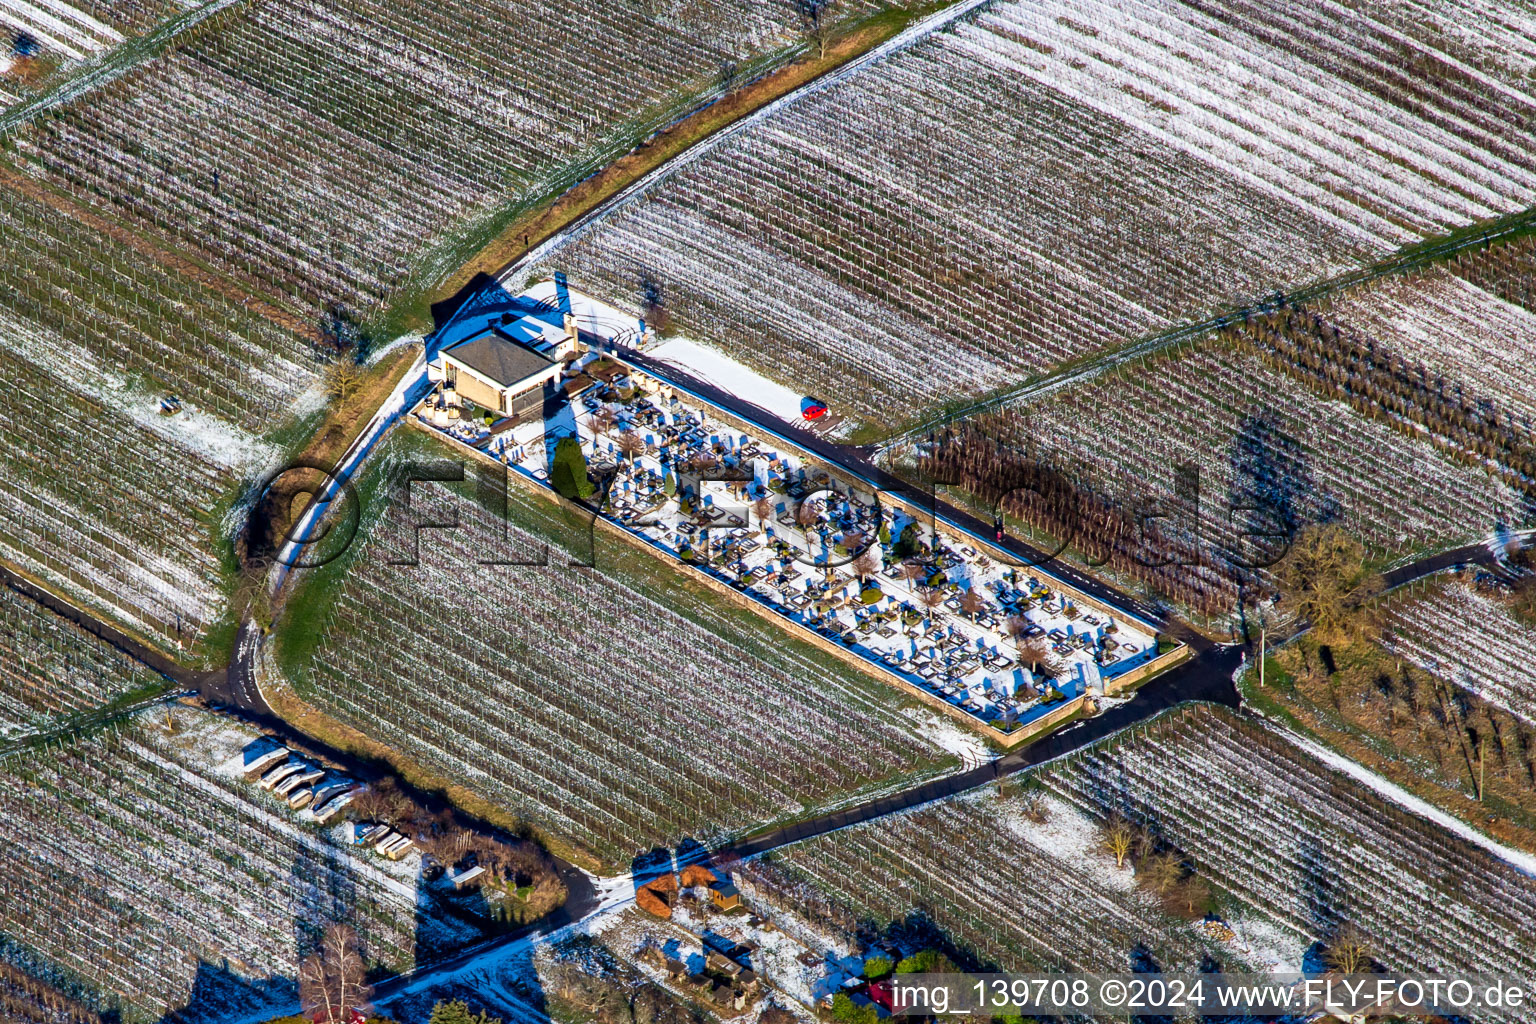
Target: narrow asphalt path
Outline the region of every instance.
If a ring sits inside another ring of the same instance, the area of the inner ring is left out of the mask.
[[[5,566],[0,564],[0,580],[8,587],[75,625],[180,686],[202,693],[222,693],[225,687],[227,669],[201,671],[184,666],[84,610],[57,597],[51,592]]]

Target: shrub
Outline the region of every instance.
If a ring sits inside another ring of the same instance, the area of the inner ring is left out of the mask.
[[[884,977],[892,972],[894,962],[887,956],[875,956],[868,958],[865,962],[863,970],[864,977],[871,980],[876,980]]]
[[[868,605],[872,605],[878,602],[884,596],[882,590],[877,586],[871,586],[866,588],[861,592],[860,597],[863,604]]]
[[[906,524],[891,547],[892,554],[899,560],[914,557],[918,552],[917,525],[915,522]]]
[[[579,443],[574,437],[567,436],[560,439],[557,443],[550,474],[551,485],[558,493],[570,500],[590,498],[595,489],[588,476],[586,459]]]
[[[846,993],[838,992],[833,999],[832,1013],[835,1019],[843,1024],[875,1024],[878,1020],[878,1012],[872,1004],[862,1006],[856,1005]]]

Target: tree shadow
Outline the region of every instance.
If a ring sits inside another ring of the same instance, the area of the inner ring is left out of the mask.
[[[1231,475],[1228,503],[1233,531],[1253,544],[1253,550],[1234,552],[1237,564],[1256,567],[1271,564],[1281,556],[1303,525],[1336,521],[1343,513],[1338,499],[1321,488],[1313,473],[1311,454],[1299,440],[1286,433],[1278,416],[1270,409],[1258,407],[1245,418],[1229,446],[1228,459]]]

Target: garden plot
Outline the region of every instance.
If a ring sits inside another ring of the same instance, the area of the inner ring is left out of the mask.
[[[481,931],[456,919],[430,917],[430,901],[419,901],[415,879],[391,874],[369,855],[356,855],[314,827],[302,826],[283,802],[222,768],[256,733],[203,712],[176,706],[168,723],[161,711],[139,717],[120,730],[60,751],[9,759],[0,773],[0,835],[8,854],[0,864],[0,933],[8,950],[27,949],[97,993],[104,1004],[122,1001],[129,1021],[156,1019],[198,997],[186,1014],[192,1020],[225,1020],[292,999],[297,963],[325,923],[340,919],[358,928],[369,964],[395,970],[412,966],[418,953],[436,952],[479,938]],[[59,928],[60,908],[68,908],[68,928]]]
[[[666,565],[514,481],[507,525],[447,485],[414,485],[410,502],[391,501],[352,554],[333,601],[323,578],[293,597],[292,608],[312,607],[317,635],[312,661],[287,651],[283,659],[301,694],[330,713],[608,862],[626,862],[641,849],[686,838],[717,841],[771,821],[878,792],[954,764],[952,757],[910,735],[888,691],[752,614],[688,581]],[[380,487],[403,459],[454,459],[452,450],[416,432],[396,436],[375,472]],[[422,530],[418,549],[412,523],[449,517],[462,523],[456,530]],[[418,556],[420,566],[390,564]]]
[[[1200,865],[1200,870],[1243,904],[1309,937],[1324,940],[1347,922],[1363,932],[1373,956],[1389,970],[1527,976],[1536,968],[1536,949],[1529,940],[1530,922],[1536,918],[1536,880],[1468,839],[1387,800],[1257,722],[1222,709],[1201,707],[1171,715],[1048,767],[1039,777],[1048,788],[1098,813],[1114,811],[1145,824]]]
[[[919,917],[939,928],[956,947],[1003,970],[1126,970],[1134,947],[1143,943],[1165,970],[1193,970],[1209,947],[1190,925],[1165,915],[1154,897],[1136,888],[1129,868],[1118,869],[1112,856],[1098,848],[1092,821],[1060,800],[1048,805],[1043,823],[1026,818],[1017,798],[1000,799],[992,789],[803,842],[774,855],[766,867],[749,871],[750,892],[820,928],[847,929],[855,922],[874,920],[877,929]]]
[[[1536,723],[1536,675],[1531,668],[1536,655],[1536,630],[1515,619],[1498,598],[1481,593],[1461,581],[1436,585],[1425,596],[1390,602],[1388,612],[1390,624],[1385,645],[1392,653],[1530,723]]]
[[[40,731],[59,718],[101,706],[126,695],[160,685],[164,681],[158,674],[9,588],[0,586],[0,740],[28,732]]]
[[[1520,141],[1536,106],[1528,84],[1487,89],[1479,76],[1427,42],[1405,48],[1398,27],[1373,19],[1374,7],[1346,13],[1290,2],[1185,5],[1169,0],[1113,5],[1087,0],[990,4],[913,45],[773,113],[645,191],[545,262],[597,285],[608,300],[635,306],[644,290],[661,293],[679,323],[774,378],[852,405],[874,423],[900,423],[907,410],[982,391],[1211,311],[1344,269],[1423,236],[1527,205],[1536,197],[1536,159]]]
[[[312,388],[318,367],[302,339],[219,292],[177,273],[136,248],[106,238],[42,203],[8,192],[0,200],[0,253],[7,265],[28,270],[0,281],[0,436],[5,482],[0,488],[0,556],[136,631],[163,638],[163,644],[195,643],[223,611],[226,585],[218,549],[227,533],[222,514],[242,480],[253,478],[279,455],[260,435],[289,423]],[[175,416],[161,414],[161,399],[179,396],[183,410]]]

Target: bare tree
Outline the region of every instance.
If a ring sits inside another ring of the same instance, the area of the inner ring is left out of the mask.
[[[753,514],[757,517],[759,533],[766,532],[768,521],[774,510],[774,502],[765,495],[755,500],[751,507]]]
[[[351,804],[352,809],[359,819],[394,824],[414,814],[414,804],[401,792],[393,777],[386,777],[374,783],[370,783],[363,791],[355,796]]]
[[[611,430],[617,421],[616,415],[606,407],[600,407],[587,418],[585,424],[593,437],[593,446],[595,452],[597,440]]]
[[[973,619],[982,613],[988,606],[984,597],[973,589],[967,589],[960,599],[960,608],[962,612]]]
[[[796,10],[800,20],[801,30],[806,40],[817,47],[818,57],[825,58],[827,45],[830,39],[833,19],[832,12],[836,5],[836,0],[795,0]]]
[[[1134,830],[1130,823],[1118,817],[1107,820],[1101,831],[1101,845],[1115,857],[1117,867],[1123,868],[1134,843]]]
[[[796,521],[803,529],[807,529],[815,525],[820,519],[821,510],[815,501],[801,502],[796,514]]]
[[[335,360],[326,367],[323,377],[324,388],[327,395],[344,403],[361,387],[362,376],[361,371],[356,362],[349,358],[343,357]]]
[[[1159,894],[1167,894],[1175,888],[1183,878],[1184,872],[1182,864],[1178,856],[1170,851],[1154,855],[1146,860],[1141,873],[1146,885]]]
[[[869,549],[859,555],[852,563],[853,570],[859,575],[861,582],[865,582],[880,569],[880,561]]]
[[[333,922],[323,933],[319,949],[301,963],[298,976],[301,1002],[307,1017],[330,1024],[349,1021],[352,1009],[367,1006],[372,991],[365,981],[365,968],[355,931],[348,926]]]
[[[1016,637],[1018,656],[1021,663],[1027,663],[1033,674],[1042,674],[1042,670],[1050,661],[1053,653],[1045,639],[1040,637],[1029,639],[1020,639]]]
[[[1178,884],[1171,896],[1183,909],[1186,915],[1192,917],[1209,909],[1212,897],[1210,885],[1198,874],[1191,874]]]
[[[1365,936],[1354,923],[1346,923],[1336,933],[1329,943],[1326,951],[1325,960],[1330,969],[1342,974],[1354,974],[1368,971],[1372,963],[1372,959]]]
[[[944,598],[943,590],[936,588],[924,588],[920,591],[919,598],[924,607],[931,616],[943,604]]]
[[[620,433],[618,437],[618,449],[625,457],[633,460],[646,451],[647,446],[639,434],[632,430],[627,430]]]
[[[904,578],[909,582],[915,585],[928,578],[931,574],[928,568],[918,561],[910,560],[902,564],[901,572]]]
[[[1309,623],[1318,641],[1325,644],[1340,644],[1363,638],[1372,632],[1374,624],[1366,604],[1380,590],[1381,578],[1365,568],[1366,553],[1363,545],[1337,524],[1307,527],[1274,571],[1282,594],[1281,607]]]
[[[1135,828],[1135,840],[1133,852],[1138,861],[1146,860],[1157,853],[1160,845],[1156,833],[1144,824],[1137,824]]]

